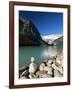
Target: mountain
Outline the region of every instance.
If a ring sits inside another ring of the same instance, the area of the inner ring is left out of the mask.
[[[25,18],[19,17],[19,45],[22,46],[33,46],[31,45],[36,46],[38,46],[42,44],[48,44],[44,41],[43,41],[39,32],[35,25],[32,23],[32,21],[24,19]]]
[[[57,45],[63,45],[63,36],[60,37],[52,42],[54,43],[52,44]]]
[[[53,41],[58,38],[62,36],[62,34],[54,34],[56,35],[52,34],[50,35],[41,35],[42,39],[46,41],[48,40],[52,40]]]
[[[41,35],[42,39],[50,45],[54,45],[55,43],[53,42],[62,36],[62,34],[54,34],[56,35],[52,34],[50,35]]]

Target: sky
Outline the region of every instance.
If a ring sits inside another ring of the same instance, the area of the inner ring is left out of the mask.
[[[45,35],[56,34],[63,34],[63,13],[49,12],[41,12],[37,11],[39,12],[35,11],[19,11],[19,16],[27,20],[33,21],[32,22],[37,28],[41,35]]]

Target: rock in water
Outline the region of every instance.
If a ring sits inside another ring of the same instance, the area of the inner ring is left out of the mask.
[[[37,68],[37,66],[35,62],[35,58],[33,57],[31,57],[31,64],[29,66],[29,72],[30,74],[34,74],[36,72]]]
[[[26,70],[23,72],[22,73],[20,76],[20,77],[25,76],[27,77],[29,73],[28,70]]]

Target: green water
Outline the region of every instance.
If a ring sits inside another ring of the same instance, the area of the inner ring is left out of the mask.
[[[63,50],[62,46],[51,46],[45,47],[41,46],[37,46],[31,47],[33,46],[26,46],[28,47],[24,46],[26,47],[20,47],[19,50],[19,67],[21,67],[26,66],[30,64],[30,60],[32,56],[34,56],[36,60],[36,63],[39,64],[45,60],[46,60],[46,58],[50,57],[48,56],[53,56],[62,52]]]

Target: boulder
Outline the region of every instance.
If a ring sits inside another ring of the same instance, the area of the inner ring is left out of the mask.
[[[60,64],[59,65],[63,66],[63,60],[62,60],[58,58],[56,59],[56,63]]]
[[[34,74],[29,74],[29,78],[32,79],[38,78],[38,76]]]
[[[36,72],[37,77],[40,78],[49,78],[53,76],[49,74],[48,75],[46,71],[40,71]]]
[[[62,74],[58,71],[58,70],[54,70],[54,77],[62,77],[64,75]]]
[[[55,64],[54,62],[52,65],[52,68],[54,68],[54,70],[57,70],[58,68]]]
[[[26,70],[23,72],[22,73],[20,76],[20,78],[23,76],[28,76],[29,72],[30,71]]]
[[[47,74],[52,75],[52,68],[49,68]]]
[[[47,66],[50,67],[51,67],[51,65],[48,61],[47,63]]]
[[[37,65],[35,63],[31,63],[29,66],[29,73],[35,73],[37,69]]]
[[[29,66],[29,73],[32,74],[33,73],[34,74],[36,72],[37,68],[37,66],[35,62],[35,58],[33,57],[31,57],[31,64]]]
[[[45,64],[43,63],[41,63],[39,67],[39,70],[42,71],[44,70]]]
[[[53,76],[46,74],[42,74],[38,77],[41,78],[49,78]]]
[[[23,77],[20,77],[20,79],[29,79],[25,76],[21,76]]]
[[[47,67],[46,65],[44,68],[44,71],[48,71],[49,69],[48,65]]]
[[[47,72],[45,71],[38,71],[37,70],[36,75],[38,78],[42,78],[47,75]]]
[[[63,67],[55,65],[57,64],[56,63],[52,64],[52,66],[53,70],[54,68],[55,74],[56,76],[56,73],[64,74],[63,73]],[[58,75],[59,75],[60,74],[58,74]]]

